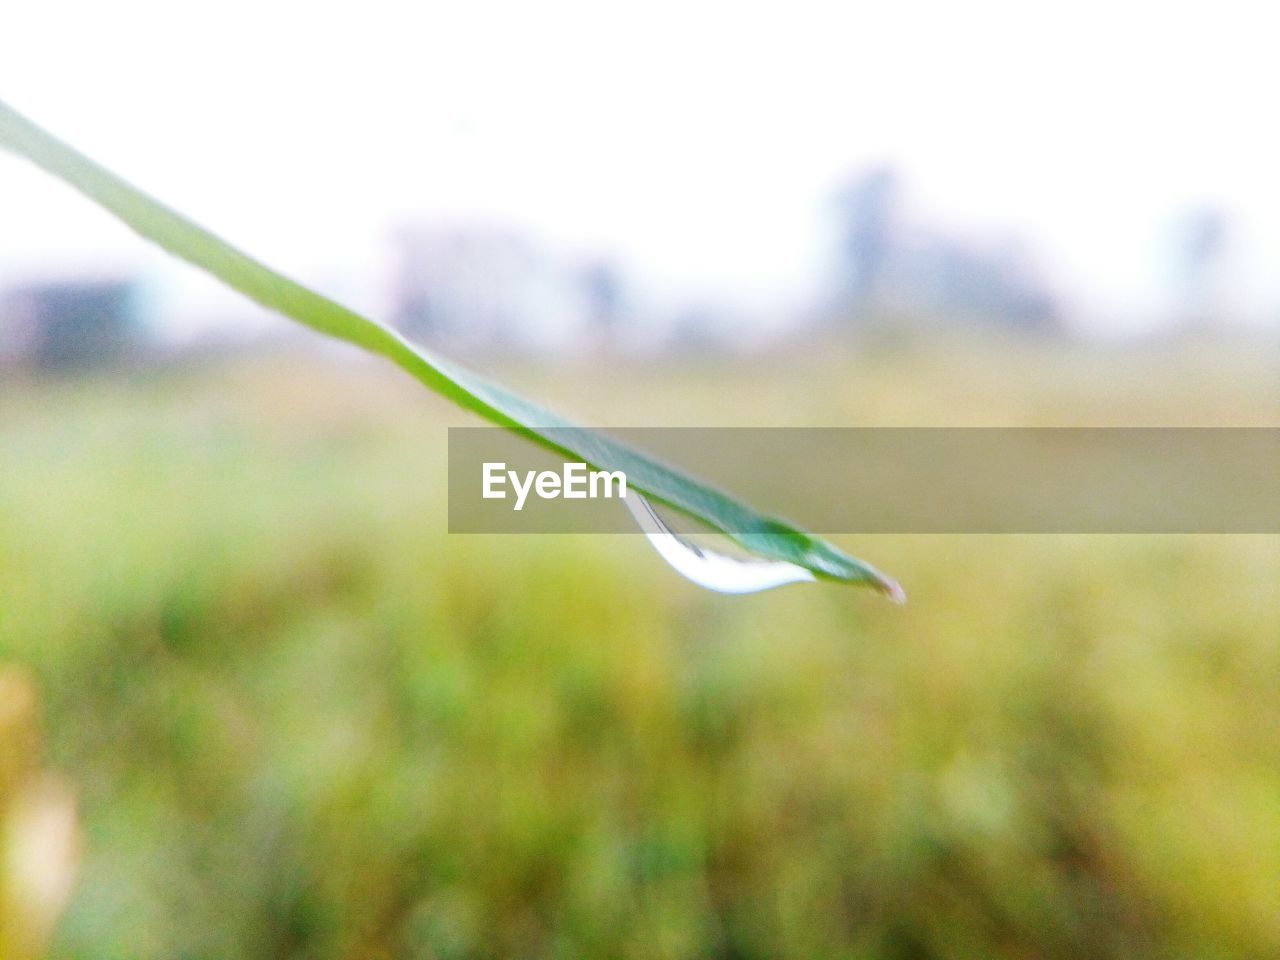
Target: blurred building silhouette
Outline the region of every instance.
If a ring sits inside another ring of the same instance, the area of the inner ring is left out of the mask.
[[[1058,328],[1059,316],[1053,296],[1032,266],[1024,248],[1015,238],[984,246],[952,237],[928,224],[909,223],[903,213],[901,177],[890,167],[880,166],[854,178],[834,199],[837,223],[835,301],[835,315],[855,325],[878,317],[907,315],[950,323],[996,325],[1012,329],[1041,331]]]
[[[841,273],[840,294],[845,306],[859,313],[870,313],[878,309],[886,292],[886,275],[900,246],[900,179],[891,167],[879,166],[856,178],[837,195],[836,203],[839,222],[838,265]]]
[[[580,275],[560,264],[535,241],[516,229],[468,222],[464,224],[415,224],[401,227],[393,236],[396,252],[391,291],[393,321],[402,331],[421,341],[481,349],[536,347],[551,339],[568,324],[582,323],[588,310],[598,311],[602,323],[607,322],[615,295],[610,278],[597,274]]]
[[[107,366],[121,361],[139,348],[142,340],[132,282],[118,279],[100,280],[69,279],[29,283],[12,288],[0,296],[0,362],[46,369],[78,369]]]
[[[1005,241],[989,247],[980,247],[940,236],[925,236],[899,251],[893,265],[892,289],[898,309],[963,323],[994,324],[1016,331],[1047,331],[1057,328],[1060,318],[1054,299],[1036,275],[1018,241]]]
[[[595,338],[604,341],[610,341],[614,339],[623,320],[624,296],[624,285],[620,271],[613,263],[605,259],[595,259],[586,264],[579,272],[578,280],[582,288],[588,322]]]
[[[1232,307],[1228,297],[1232,236],[1231,223],[1227,213],[1210,205],[1186,211],[1175,223],[1172,240],[1172,283],[1175,302],[1173,319],[1185,328],[1203,328],[1219,325],[1231,319]]]

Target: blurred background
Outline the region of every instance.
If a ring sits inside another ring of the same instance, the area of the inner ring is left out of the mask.
[[[843,536],[840,543],[903,581],[908,607],[828,584],[739,599],[708,594],[678,579],[637,536],[462,537],[446,535],[446,426],[475,423],[393,370],[294,328],[166,257],[33,168],[0,154],[0,957],[1270,957],[1280,954],[1280,541],[1274,536]],[[0,97],[81,149],[271,265],[589,423],[610,426],[1280,426],[1280,145],[1268,127],[1280,72],[1257,4],[874,4],[362,4],[356,9],[230,1],[198,9],[134,0],[108,5],[54,1],[16,11],[0,38]]]

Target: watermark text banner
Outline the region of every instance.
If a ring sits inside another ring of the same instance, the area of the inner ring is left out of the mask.
[[[626,428],[605,432],[729,493],[763,511],[822,533],[1280,533],[1280,428]],[[479,427],[449,430],[449,529],[454,532],[632,532],[635,528],[622,504],[619,478],[594,474],[597,465],[580,466],[499,428]]]

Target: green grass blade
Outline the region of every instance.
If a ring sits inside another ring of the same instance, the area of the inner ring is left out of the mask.
[[[851,557],[828,542],[754,510],[721,491],[593,430],[582,428],[480,376],[413,345],[389,327],[358,314],[268,268],[76,151],[0,101],[0,145],[31,161],[117,217],[137,233],[264,306],[313,329],[389,359],[431,389],[484,418],[564,455],[601,469],[625,471],[629,486],[722,532],[759,557],[795,563],[823,577],[868,585],[895,596],[897,585],[869,565]]]

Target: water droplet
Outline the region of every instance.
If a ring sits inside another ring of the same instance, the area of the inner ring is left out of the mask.
[[[629,491],[623,500],[652,546],[678,572],[696,584],[722,593],[741,594],[757,592],[793,583],[815,581],[813,573],[800,566],[782,561],[740,559],[704,549],[693,544],[675,534],[646,499],[634,491]]]

